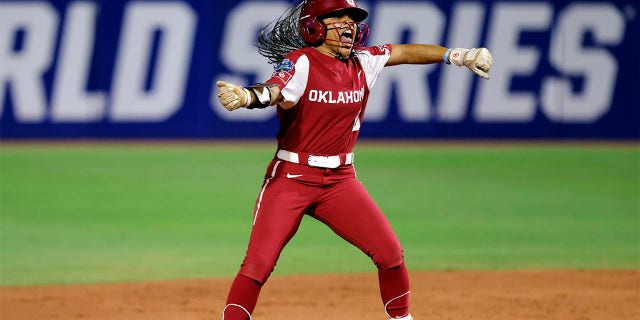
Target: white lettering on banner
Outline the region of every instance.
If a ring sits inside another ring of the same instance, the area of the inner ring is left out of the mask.
[[[516,92],[509,90],[514,76],[532,77],[540,63],[541,53],[537,47],[528,47],[524,48],[518,45],[519,37],[523,31],[545,31],[549,26],[553,13],[553,7],[547,3],[500,3],[495,6],[493,14],[494,18],[490,26],[487,46],[495,57],[499,66],[491,70],[490,80],[480,84],[474,116],[479,122],[528,122],[534,118],[537,104],[535,92]]]
[[[133,2],[125,8],[125,19],[122,31],[122,44],[119,48],[112,86],[112,102],[110,118],[116,121],[163,121],[175,113],[183,104],[191,58],[197,17],[189,5],[180,1],[168,2]],[[47,97],[44,86],[43,74],[52,67],[51,62],[55,54],[55,44],[59,15],[47,2],[34,2],[24,3],[0,3],[0,115],[5,102],[5,88],[10,89],[16,122],[43,122],[47,120]],[[86,88],[90,70],[92,51],[94,45],[96,16],[98,11],[96,2],[71,2],[67,9],[66,20],[61,36],[60,52],[51,94],[51,119],[55,122],[90,122],[102,120],[106,115],[106,94],[102,92],[89,93]],[[149,91],[145,89],[146,77],[149,72],[154,35],[159,34],[157,58]],[[14,48],[19,33],[24,34],[21,48]]]
[[[4,105],[5,89],[11,90],[13,101],[13,111],[17,121],[26,123],[41,122],[45,120],[47,100],[43,79],[43,75],[49,67],[53,58],[53,50],[59,21],[55,10],[48,3],[22,3],[14,2],[4,3],[0,2],[0,116]],[[14,52],[17,36],[21,31],[23,35],[21,48]]]
[[[265,121],[274,117],[276,108],[255,109],[251,110],[239,109],[233,112],[229,112],[221,106],[217,98],[217,87],[215,83],[218,79],[245,86],[258,82],[262,82],[268,79],[273,72],[273,67],[267,63],[266,59],[259,54],[254,46],[256,35],[261,28],[278,17],[290,6],[284,2],[244,2],[235,7],[227,16],[227,21],[224,27],[223,39],[220,46],[221,50],[220,57],[223,64],[236,73],[255,75],[255,79],[252,83],[247,77],[242,77],[226,74],[217,75],[213,80],[210,98],[210,106],[217,116],[227,121]]]
[[[366,121],[385,121],[395,105],[399,119],[404,122],[461,122],[471,117],[477,123],[528,123],[540,114],[555,123],[594,123],[611,111],[621,61],[609,51],[624,42],[627,20],[638,19],[632,5],[619,9],[614,2],[571,1],[567,6],[556,6],[550,1],[507,1],[477,2],[455,1],[447,14],[431,2],[408,1],[376,1],[370,10],[371,44],[395,43],[402,41],[439,44],[444,40],[447,47],[472,47],[485,46],[491,49],[495,59],[490,81],[483,81],[467,70],[451,66],[396,66],[383,71],[372,92],[365,116]],[[107,57],[115,60],[109,91],[88,89],[92,65],[96,64],[94,51],[100,4],[108,5],[107,1],[68,1],[64,12],[59,12],[47,1],[0,1],[0,116],[9,113],[2,107],[11,105],[16,123],[87,123],[108,120],[116,122],[159,122],[168,119],[183,107],[198,17],[187,1],[132,1],[125,5],[116,57]],[[214,80],[225,80],[242,85],[265,81],[274,70],[255,48],[255,36],[261,27],[280,16],[291,5],[286,1],[242,1],[227,13],[220,47],[220,60],[229,73],[214,75]],[[216,116],[225,121],[267,121],[274,118],[275,109],[226,111],[217,101],[215,85],[212,81],[209,104]],[[357,98],[351,92],[318,93],[318,98],[343,103]],[[548,37],[549,43],[522,43],[523,33]],[[51,72],[53,81],[49,94],[44,75]],[[525,81],[528,87],[518,86],[519,81]],[[394,96],[398,103],[389,103]],[[154,39],[158,46],[154,53]]]
[[[469,72],[455,72],[448,71],[440,73],[440,83],[445,90],[439,90],[438,100],[436,104],[437,108],[437,116],[440,121],[447,122],[458,122],[463,121],[467,112],[466,107],[470,99],[470,94],[460,94],[463,93],[470,93],[475,75]],[[456,3],[452,14],[449,28],[450,30],[445,46],[448,47],[454,47],[463,45],[471,47],[481,47],[480,41],[482,34],[482,24],[486,15],[486,9],[479,3]]]
[[[383,71],[377,81],[369,99],[367,109],[364,115],[364,120],[375,121],[382,121],[388,116],[391,93],[395,88],[398,99],[398,113],[403,120],[409,122],[420,122],[429,121],[431,114],[431,94],[427,77],[428,73],[434,70],[434,66],[427,66],[418,68],[410,66],[394,66]],[[399,43],[404,30],[412,30],[410,42],[423,43],[438,43],[445,26],[445,18],[442,12],[431,2],[383,2],[378,4],[373,20],[375,24],[370,42],[375,44],[388,43]]]
[[[62,34],[60,54],[58,60],[58,70],[53,85],[53,90],[51,116],[55,122],[89,122],[103,120],[106,104],[106,98],[104,93],[90,93],[86,91],[86,87],[91,64],[92,48],[94,47],[96,16],[98,7],[95,3],[87,2],[75,2],[70,5]]]
[[[133,2],[127,6],[122,35],[122,42],[118,54],[114,82],[113,101],[110,116],[113,121],[163,121],[175,113],[183,104],[195,33],[196,15],[188,4],[181,2]],[[152,53],[153,39],[156,32],[160,34],[155,78],[149,91],[144,90]]]
[[[559,25],[551,40],[550,60],[556,68],[569,77],[585,77],[582,92],[574,93],[569,80],[556,77],[549,77],[543,82],[541,94],[541,105],[546,115],[555,122],[574,122],[591,123],[603,116],[609,109],[615,87],[618,64],[614,57],[604,49],[583,47],[582,42],[586,32],[592,32],[593,37],[597,44],[607,46],[614,46],[621,43],[624,31],[624,18],[615,8],[607,4],[585,4],[578,6],[574,4],[569,6],[559,17]],[[593,20],[594,16],[601,17]]]

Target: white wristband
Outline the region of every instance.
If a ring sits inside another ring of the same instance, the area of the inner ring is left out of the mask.
[[[245,96],[245,99],[246,101],[243,107],[246,108],[251,104],[251,96],[250,91],[246,88],[243,87],[242,90]]]
[[[443,60],[446,64],[451,64],[450,59],[449,61],[449,56],[452,50],[452,48],[449,48],[444,54],[442,58]]]

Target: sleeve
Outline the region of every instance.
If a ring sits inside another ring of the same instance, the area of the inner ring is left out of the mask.
[[[309,66],[309,61],[307,55],[302,55],[296,59],[295,63],[287,58],[282,61],[276,68],[270,79],[266,82],[277,85],[280,89],[285,101],[297,104],[304,93],[308,82]]]
[[[360,49],[356,52],[365,73],[368,88],[371,89],[375,83],[382,70],[390,58],[392,49],[391,44],[386,44],[384,45],[371,47],[367,47]]]

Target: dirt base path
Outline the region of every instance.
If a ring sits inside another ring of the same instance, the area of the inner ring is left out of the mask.
[[[640,320],[640,270],[622,271],[572,271],[412,272],[412,313],[416,320],[478,319],[485,320],[497,319],[618,320]],[[219,320],[231,279],[196,280],[141,283],[7,288],[0,288],[0,320],[25,319],[33,320],[65,319],[181,320],[198,319],[212,319]],[[255,320],[303,319],[308,320],[385,320],[378,292],[376,274],[283,276],[273,276],[264,288],[254,315]]]

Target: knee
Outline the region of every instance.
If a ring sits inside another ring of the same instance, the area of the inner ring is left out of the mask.
[[[378,270],[388,270],[399,266],[404,263],[404,256],[403,251],[400,247],[400,249],[378,255],[372,256],[372,259]]]
[[[240,271],[241,274],[250,278],[262,284],[266,282],[268,278],[273,271],[276,263],[273,259],[269,259],[262,257],[257,258],[245,259],[242,264]]]

